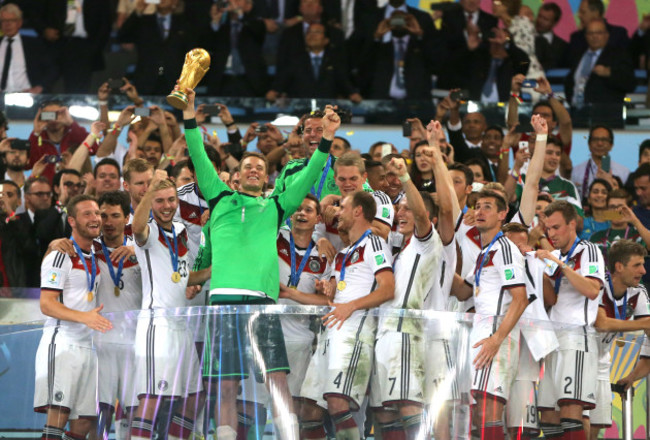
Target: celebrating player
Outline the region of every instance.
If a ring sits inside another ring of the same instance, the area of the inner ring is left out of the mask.
[[[577,212],[574,206],[566,201],[555,201],[545,208],[547,235],[556,250],[552,252],[545,250],[537,251],[537,257],[548,262],[545,283],[554,290],[555,295],[545,295],[545,302],[553,305],[548,316],[554,322],[585,326],[585,330],[562,330],[557,332],[560,348],[545,359],[545,372],[539,386],[539,402],[541,426],[546,436],[553,436],[571,439],[586,439],[581,418],[584,409],[593,409],[596,403],[596,369],[598,362],[598,347],[595,333],[586,331],[594,325],[598,311],[598,299],[604,284],[604,266],[602,254],[596,245],[579,239],[576,232]],[[560,408],[559,414],[555,409],[557,404]]]
[[[236,193],[219,179],[205,152],[200,132],[195,121],[194,91],[187,89],[188,107],[183,113],[190,156],[193,160],[198,184],[205,199],[215,203],[211,210],[210,233],[212,252],[211,304],[274,304],[277,300],[280,286],[276,243],[278,228],[300,205],[324,167],[333,138],[341,120],[331,107],[327,107],[322,122],[323,135],[307,166],[286,185],[286,190],[266,198],[261,197],[268,178],[268,166],[263,155],[247,152],[241,160],[241,189]],[[219,401],[215,409],[218,438],[232,440],[236,437],[237,418],[236,397],[240,380],[248,376],[250,369],[243,350],[249,343],[261,349],[257,352],[262,359],[257,358],[258,367],[263,367],[262,375],[272,397],[276,428],[285,439],[299,438],[299,428],[286,378],[289,367],[281,329],[277,315],[264,314],[251,323],[253,341],[249,341],[247,320],[231,314],[218,315],[210,328],[212,338],[206,376],[219,382]],[[251,268],[255,269],[256,276],[252,276]]]
[[[43,435],[43,439],[60,440],[65,436],[77,440],[84,439],[89,432],[96,415],[96,399],[97,358],[93,349],[92,330],[106,332],[112,328],[111,322],[99,314],[103,306],[97,306],[96,295],[100,272],[97,266],[92,247],[93,239],[99,236],[101,229],[100,210],[94,198],[86,195],[79,195],[72,198],[67,205],[68,221],[72,229],[72,240],[76,253],[74,257],[59,251],[50,252],[44,259],[41,268],[41,311],[48,317],[36,355],[34,407],[35,411],[48,413]],[[64,434],[64,428],[70,420],[70,429]]]
[[[470,337],[473,350],[472,355],[472,394],[477,404],[478,427],[488,439],[504,439],[502,415],[517,369],[519,350],[519,331],[515,326],[528,303],[525,286],[525,274],[524,257],[518,249],[500,230],[507,213],[507,206],[504,198],[498,193],[484,189],[479,195],[476,204],[476,223],[480,234],[482,247],[473,270],[464,282],[459,276],[455,276],[453,289],[462,300],[474,293],[474,302],[477,314],[494,318],[479,320],[474,323]],[[499,315],[505,315],[500,324],[495,317]]]
[[[376,326],[376,318],[366,316],[365,311],[393,299],[395,282],[391,265],[390,251],[385,241],[372,233],[371,226],[376,214],[375,198],[369,193],[360,191],[345,197],[342,202],[338,225],[339,230],[348,234],[351,244],[336,255],[329,287],[334,309],[323,317],[324,324],[328,327],[320,339],[320,344],[311,362],[300,394],[314,402],[321,408],[311,407],[312,411],[305,413],[305,423],[309,424],[311,432],[304,432],[308,438],[325,438],[325,433],[322,426],[324,408],[331,415],[336,428],[336,439],[359,439],[359,430],[351,412],[358,410],[365,396],[371,372]]]
[[[143,296],[142,309],[147,312],[146,319],[139,319],[136,331],[135,352],[136,367],[134,383],[140,401],[132,423],[131,438],[137,440],[151,439],[156,413],[162,399],[168,397],[179,397],[183,399],[171,421],[168,434],[169,439],[187,439],[192,431],[197,405],[188,403],[200,400],[201,384],[199,377],[200,368],[192,334],[188,329],[184,318],[155,316],[155,308],[170,309],[185,306],[185,289],[188,284],[197,284],[205,281],[207,277],[195,279],[195,271],[191,275],[188,266],[187,232],[182,224],[173,221],[178,202],[176,187],[163,170],[157,170],[147,191],[134,213],[132,226],[133,234],[137,246],[135,252],[142,269]]]

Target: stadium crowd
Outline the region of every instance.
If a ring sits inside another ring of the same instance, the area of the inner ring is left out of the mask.
[[[561,12],[553,3],[544,3],[533,21],[518,1],[493,1],[493,15],[478,9],[478,1],[468,0],[427,14],[395,0],[380,9],[370,1],[186,1],[182,13],[174,0],[152,3],[120,0],[114,25],[123,50],[138,50],[134,76],[105,82],[97,90],[100,118],[87,128],[76,122],[63,102],[46,99],[39,104],[28,140],[6,137],[10,121],[0,120],[3,179],[0,183],[0,286],[5,297],[16,287],[41,288],[40,309],[48,317],[36,356],[34,410],[48,414],[43,439],[105,438],[116,412],[116,438],[150,439],[156,431],[174,440],[207,433],[212,418],[218,439],[241,440],[262,434],[268,405],[276,432],[282,439],[359,439],[368,425],[383,439],[530,438],[593,439],[612,422],[609,352],[621,332],[650,330],[647,245],[650,241],[650,139],[639,145],[636,171],[614,161],[623,149],[609,124],[591,125],[588,161],[572,163],[573,113],[588,102],[618,106],[634,84],[633,69],[644,65],[650,19],[646,16],[633,38],[604,20],[601,1],[584,0],[578,13],[583,25],[564,46],[552,32]],[[0,10],[1,91],[47,92],[62,77],[65,91],[88,93],[90,73],[98,67],[110,34],[109,1],[6,1]],[[182,117],[157,106],[146,106],[142,95],[169,94],[178,78],[186,51],[197,45],[209,50],[213,61],[204,92],[216,96],[323,97],[410,99],[430,96],[433,76],[450,94],[437,102],[435,113],[406,119],[404,149],[377,139],[366,154],[337,134],[342,122],[336,106],[303,115],[288,136],[270,122],[240,126],[225,104],[205,105],[191,88]],[[320,321],[301,315],[208,314],[197,333],[184,318],[157,312],[193,306],[268,305],[277,304],[330,306]],[[475,312],[467,353],[461,352],[452,331],[416,318],[389,313],[395,309]],[[507,126],[489,125],[481,112],[460,113],[466,99],[508,102]],[[565,100],[553,93],[543,69],[570,66]],[[650,345],[644,345],[634,371],[619,383],[626,388],[650,372]],[[449,422],[458,402],[472,406],[472,434]],[[519,123],[519,107],[524,91],[535,101],[528,123]],[[214,114],[227,128],[227,142],[205,127]],[[133,105],[110,109],[112,94],[126,95]],[[529,330],[526,319],[558,326],[554,331]],[[140,310],[140,320],[111,320],[112,314]],[[465,378],[454,368],[466,354],[471,364]],[[22,25],[37,30],[38,37],[21,36]],[[109,110],[119,110],[116,122],[109,122]],[[277,67],[271,79],[266,65]]]

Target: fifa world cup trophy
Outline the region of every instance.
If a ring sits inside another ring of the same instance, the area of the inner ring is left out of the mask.
[[[209,53],[205,50],[200,48],[194,48],[186,54],[185,60],[179,80],[178,79],[179,90],[173,92],[167,96],[167,102],[173,107],[180,110],[184,110],[188,104],[188,100],[184,90],[188,88],[194,89],[198,84],[207,72],[211,61]]]

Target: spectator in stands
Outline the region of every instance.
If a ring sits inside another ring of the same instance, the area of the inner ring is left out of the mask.
[[[650,57],[650,33],[647,32],[650,30],[650,14],[645,14],[642,19],[637,30],[634,34],[631,41],[630,50],[633,56],[634,67],[637,69],[647,70],[649,65]]]
[[[120,183],[121,173],[119,164],[115,159],[109,158],[105,158],[97,163],[93,171],[94,184],[94,194],[97,199],[107,192],[116,191],[120,190]]]
[[[487,183],[491,173],[489,169],[489,166],[484,159],[478,157],[474,157],[467,160],[463,162],[472,172],[474,177],[474,182],[483,183]]]
[[[0,180],[2,197],[0,199],[0,206],[8,219],[16,215],[16,211],[22,202],[21,191],[17,184],[10,180]]]
[[[73,3],[79,7],[70,7],[70,2],[63,0],[50,0],[42,9],[39,19],[44,23],[42,37],[49,43],[48,48],[57,62],[59,71],[63,78],[65,93],[89,93],[92,75],[93,72],[104,68],[103,52],[109,37],[111,26],[111,17],[110,3],[101,1],[88,1]]]
[[[141,150],[143,154],[143,158],[149,162],[154,168],[158,168],[162,158],[163,152],[163,146],[162,142],[160,138],[157,134],[153,133],[147,137],[142,146],[139,150]]]
[[[299,9],[299,15],[303,18],[300,20],[289,20],[287,29],[284,29],[280,38],[276,60],[277,74],[281,74],[282,70],[290,66],[294,59],[298,58],[306,50],[305,45],[305,37],[310,25],[317,23],[326,25],[326,34],[329,40],[329,50],[334,53],[337,53],[345,58],[344,47],[344,34],[340,29],[325,22],[323,15],[323,0],[300,0]]]
[[[146,4],[143,0],[137,0],[135,10],[126,20],[118,31],[118,40],[122,43],[133,43],[137,49],[138,57],[134,79],[134,83],[140,93],[145,95],[170,93],[180,74],[186,52],[192,48],[191,34],[182,16],[174,13],[178,0],[162,0],[156,6],[156,14],[144,15]]]
[[[366,52],[367,58],[364,63],[363,83],[367,85],[367,90],[362,90],[362,94],[373,99],[422,99],[431,95],[431,76],[438,61],[435,57],[436,49],[432,21],[427,17],[428,22],[418,19],[414,9],[409,7],[405,13],[403,2],[401,6],[395,8],[389,4],[384,9],[392,12],[379,22],[374,32],[374,45]]]
[[[252,0],[232,0],[228,8],[224,9],[219,7],[217,3],[213,4],[210,12],[212,20],[206,34],[201,39],[206,49],[212,53],[212,65],[206,79],[210,93],[222,96],[262,96],[268,89],[268,82],[265,62],[262,56],[262,52],[266,31],[265,22],[253,16],[251,12],[253,5]],[[227,17],[222,20],[225,13]]]
[[[588,46],[585,50],[572,58],[571,70],[565,81],[565,90],[567,98],[574,106],[580,107],[587,103],[610,103],[619,105],[611,111],[619,111],[626,93],[632,92],[635,87],[635,80],[633,67],[629,55],[619,47],[608,45],[610,35],[604,19],[594,19],[587,24],[585,32]]]
[[[450,10],[444,13],[442,20],[442,34],[444,38],[445,52],[447,60],[446,65],[440,70],[439,87],[446,88],[466,87],[469,80],[469,74],[471,54],[476,48],[473,40],[470,45],[473,36],[481,35],[482,44],[486,44],[490,31],[498,25],[498,21],[496,17],[480,9],[480,0],[460,0],[460,8]]]
[[[639,157],[638,164],[639,166],[643,164],[644,163],[650,163],[650,139],[645,139],[639,146]]]
[[[621,178],[622,181],[626,181],[630,172],[626,167],[612,160],[609,156],[613,148],[614,136],[612,129],[605,125],[594,125],[589,132],[588,144],[591,155],[590,159],[574,167],[572,175],[572,180],[576,185],[583,199],[587,196],[587,190],[595,178],[605,178],[611,186],[611,176],[615,175]],[[609,169],[605,169],[603,169],[603,161],[606,168],[609,161]]]
[[[611,222],[603,217],[603,213],[607,210],[607,201],[608,195],[612,190],[611,184],[604,179],[596,178],[590,184],[587,198],[583,201],[585,213],[583,228],[580,234],[581,239],[587,240],[595,233],[599,231],[605,230],[610,227]]]
[[[578,17],[580,21],[580,29],[573,32],[570,37],[568,51],[569,61],[574,60],[582,55],[590,46],[588,42],[587,29],[590,22],[594,20],[603,20],[609,35],[608,45],[623,51],[628,48],[629,40],[626,29],[620,26],[612,25],[604,21],[604,16],[605,10],[602,0],[582,0],[578,10]]]
[[[479,112],[470,112],[464,115],[461,123],[460,110],[460,100],[451,100],[451,94],[440,101],[438,105],[436,119],[442,121],[448,114],[447,128],[449,135],[449,140],[454,149],[454,160],[460,162],[464,162],[472,156],[471,149],[480,149],[484,133],[487,127],[487,123],[484,115]]]
[[[398,150],[393,144],[382,141],[373,143],[369,149],[369,154],[373,160],[380,162],[383,156],[383,146],[387,144],[390,148],[390,154],[398,154]]]
[[[633,210],[634,213],[642,223],[644,227],[650,229],[650,163],[643,163],[632,175],[631,180],[632,180],[637,203]],[[646,259],[645,267],[646,269],[646,274],[643,279],[644,284],[648,285],[650,282],[650,259]]]
[[[117,8],[116,28],[119,29],[130,15],[135,11],[138,0],[119,0]],[[150,15],[156,13],[156,5],[151,3],[147,3],[145,8],[140,12],[143,14]]]
[[[0,8],[0,27],[4,36],[0,43],[0,90],[4,92],[24,92],[36,94],[48,91],[56,77],[56,68],[50,53],[46,48],[41,39],[34,37],[24,36],[19,33],[23,23],[21,10],[16,4],[6,4]]]
[[[424,148],[429,146],[428,141],[424,140],[416,144],[413,151],[413,162],[410,169],[410,175],[413,183],[419,191],[424,191],[432,193],[436,193],[436,188],[433,173],[433,169],[429,160],[425,157]]]
[[[36,222],[38,213],[40,219],[42,213],[50,209],[52,193],[50,184],[45,177],[40,177],[35,179],[29,179],[24,186],[25,212],[18,214],[17,223],[21,224],[22,228],[26,233],[25,240],[20,244],[26,261],[31,262],[36,262],[41,261],[43,256],[36,236],[37,226]],[[38,264],[27,264],[24,266],[25,274],[25,287],[39,287],[40,271]]]
[[[356,103],[361,101],[361,96],[352,86],[345,61],[342,54],[334,52],[329,48],[329,39],[326,34],[327,30],[325,25],[318,23],[311,24],[305,34],[305,50],[296,55],[290,64],[281,69],[276,77],[273,88],[266,93],[267,100],[275,101],[280,94],[295,98],[336,98],[340,96],[345,97]]]
[[[6,171],[5,170],[4,179],[12,180],[21,188],[24,186],[27,179],[32,173],[37,177],[41,174],[45,166],[45,156],[38,161],[34,166],[33,170],[27,171],[26,169],[29,165],[29,151],[30,147],[28,142],[15,139],[5,139],[0,142],[0,150]]]
[[[53,156],[59,156],[69,148],[74,147],[81,144],[87,136],[88,132],[76,122],[71,117],[67,107],[58,101],[47,101],[41,104],[34,119],[34,128],[29,138],[30,144],[30,166],[33,166],[41,157],[46,155]],[[50,180],[53,178],[55,171],[55,165],[49,162],[42,174]]]
[[[548,2],[541,5],[538,11],[535,23],[536,36],[535,39],[535,54],[545,70],[561,67],[564,65],[568,43],[563,39],[556,35],[553,30],[559,21],[562,15],[562,11],[556,3]]]
[[[188,160],[182,160],[175,163],[171,171],[170,176],[171,180],[175,182],[177,189],[183,186],[194,182],[194,177],[193,173],[189,169],[188,164]]]
[[[528,70],[526,74],[527,77],[536,79],[544,76],[544,70],[536,55],[535,46],[535,27],[529,19],[520,14],[521,0],[503,0],[492,2],[492,13],[505,24],[514,44],[525,53],[529,58],[530,62]]]

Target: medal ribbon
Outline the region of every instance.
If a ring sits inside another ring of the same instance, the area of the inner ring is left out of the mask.
[[[91,248],[90,257],[91,255],[91,271],[89,272],[85,257],[82,250],[73,237],[71,237],[72,242],[79,257],[83,265],[87,280],[88,286],[88,291],[92,293],[97,271],[96,270],[96,263],[94,255]]]
[[[613,284],[611,279],[611,275],[608,274],[607,280],[609,285],[610,291],[612,295],[612,299],[614,300],[614,304],[615,318],[618,320],[626,320],[627,306],[627,288],[623,297],[623,309],[622,316],[618,305],[617,300],[614,294]]]
[[[318,188],[317,191],[312,185],[311,192],[311,193],[317,197],[320,200],[325,181],[326,181],[327,176],[332,163],[332,158],[331,154],[328,158],[325,166],[322,173]]]
[[[304,255],[298,268],[296,270],[296,252],[295,245],[292,232],[290,235],[290,252],[291,262],[290,287],[297,287],[302,273],[311,253],[314,244],[313,240],[310,240],[310,243],[306,250]]]
[[[343,259],[342,265],[340,273],[339,281],[344,281],[345,275],[346,263],[349,256],[353,254],[356,249],[361,241],[367,237],[371,232],[370,228],[364,232],[364,233],[354,244],[351,248],[346,254]]]
[[[481,256],[480,262],[478,265],[478,269],[475,276],[475,287],[479,287],[480,283],[480,279],[483,267],[486,262],[486,258],[489,254],[491,248],[494,244],[503,234],[500,230],[491,241],[488,246],[485,252]]]
[[[174,245],[172,249],[172,247],[168,237],[163,229],[159,226],[160,235],[161,233],[164,238],[170,254],[172,266],[174,272],[178,272],[178,260],[179,256],[178,251],[178,244],[177,237],[175,231],[174,225],[172,224],[171,228],[173,236]]]
[[[124,258],[120,259],[119,266],[118,264],[117,274],[114,269],[113,264],[110,258],[110,254],[107,248],[103,239],[103,237],[100,242],[102,247],[103,253],[105,257],[109,272],[115,286],[115,287],[119,287],[119,281],[120,281],[123,268]],[[127,237],[125,235],[123,245],[126,245],[127,241]]]
[[[563,261],[560,255],[560,260],[565,264],[568,262],[572,255],[577,245],[580,241],[579,237],[576,237],[576,238],[566,257]],[[558,276],[555,281],[554,288],[556,295],[560,294],[559,293],[560,285],[562,276],[562,272],[560,267],[560,271]]]

